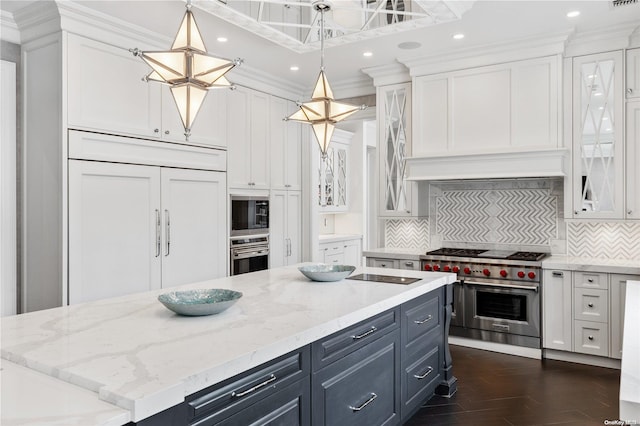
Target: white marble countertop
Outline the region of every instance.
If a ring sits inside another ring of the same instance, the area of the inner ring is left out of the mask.
[[[320,243],[327,243],[340,241],[358,239],[362,239],[362,235],[358,234],[320,234],[318,238]]]
[[[54,378],[5,360],[0,360],[0,389],[1,407],[0,424],[7,426],[85,426],[89,425],[104,426],[116,426],[124,424],[130,421],[130,412],[100,400],[96,397],[96,393]]]
[[[95,392],[101,400],[114,404],[129,411],[134,422],[182,402],[186,396],[303,346],[386,310],[454,281],[454,274],[401,270],[394,271],[394,275],[424,279],[409,286],[349,280],[331,283],[311,282],[301,275],[295,265],[182,286],[181,289],[196,288],[226,288],[242,291],[244,295],[235,305],[219,315],[200,317],[181,317],[168,310],[157,301],[157,296],[167,289],[2,318],[2,357],[16,363]],[[390,270],[361,267],[354,272],[390,274]]]
[[[586,258],[584,257],[574,257],[559,255],[553,255],[541,261],[543,269],[559,269],[576,271],[591,272],[616,273],[625,274],[640,275],[640,261],[619,259]]]
[[[640,281],[627,281],[627,287],[625,309],[625,316],[623,340],[623,349],[621,365],[620,394],[620,418],[627,421],[632,424],[640,424],[640,335],[637,331],[638,324],[640,324]]]
[[[368,257],[375,257],[395,259],[420,260],[420,256],[425,254],[427,250],[426,249],[410,248],[394,248],[385,247],[381,248],[377,248],[363,251],[363,256]]]

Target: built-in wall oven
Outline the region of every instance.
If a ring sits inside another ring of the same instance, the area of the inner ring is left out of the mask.
[[[230,240],[230,275],[236,275],[268,269],[269,265],[269,238],[267,234],[262,236],[248,237],[232,237]]]
[[[259,196],[231,195],[231,237],[239,236],[269,234],[269,200],[267,196]]]
[[[451,335],[534,348],[541,348],[541,332],[540,277],[541,265],[540,260],[547,254],[527,252],[509,252],[492,250],[458,249],[443,248],[426,254],[423,258],[422,266],[424,270],[451,272],[458,274],[458,281],[454,283],[453,313],[450,331]]]

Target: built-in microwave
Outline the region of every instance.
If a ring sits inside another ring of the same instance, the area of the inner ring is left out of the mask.
[[[257,196],[231,195],[231,226],[230,237],[236,236],[251,235],[268,234],[269,230],[269,199],[265,196]]]

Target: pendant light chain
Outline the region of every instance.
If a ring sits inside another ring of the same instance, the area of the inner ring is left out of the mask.
[[[322,8],[320,12],[321,12],[321,23],[320,21],[321,27],[320,41],[321,43],[321,65],[320,69],[324,72],[324,41],[325,33],[324,26],[325,20],[324,16],[325,12],[325,8]]]

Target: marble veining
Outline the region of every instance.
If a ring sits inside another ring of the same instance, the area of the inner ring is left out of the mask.
[[[182,402],[186,396],[404,302],[453,281],[455,275],[402,270],[402,276],[425,278],[416,284],[405,286],[348,280],[324,283],[310,281],[303,277],[295,265],[183,286],[181,290],[200,288],[226,288],[243,292],[243,298],[227,310],[214,316],[194,317],[179,316],[164,308],[155,298],[166,289],[4,318],[2,322],[2,357],[16,363],[96,392],[101,399],[130,411],[132,420],[137,421]],[[361,267],[353,273],[389,273],[386,269]]]

